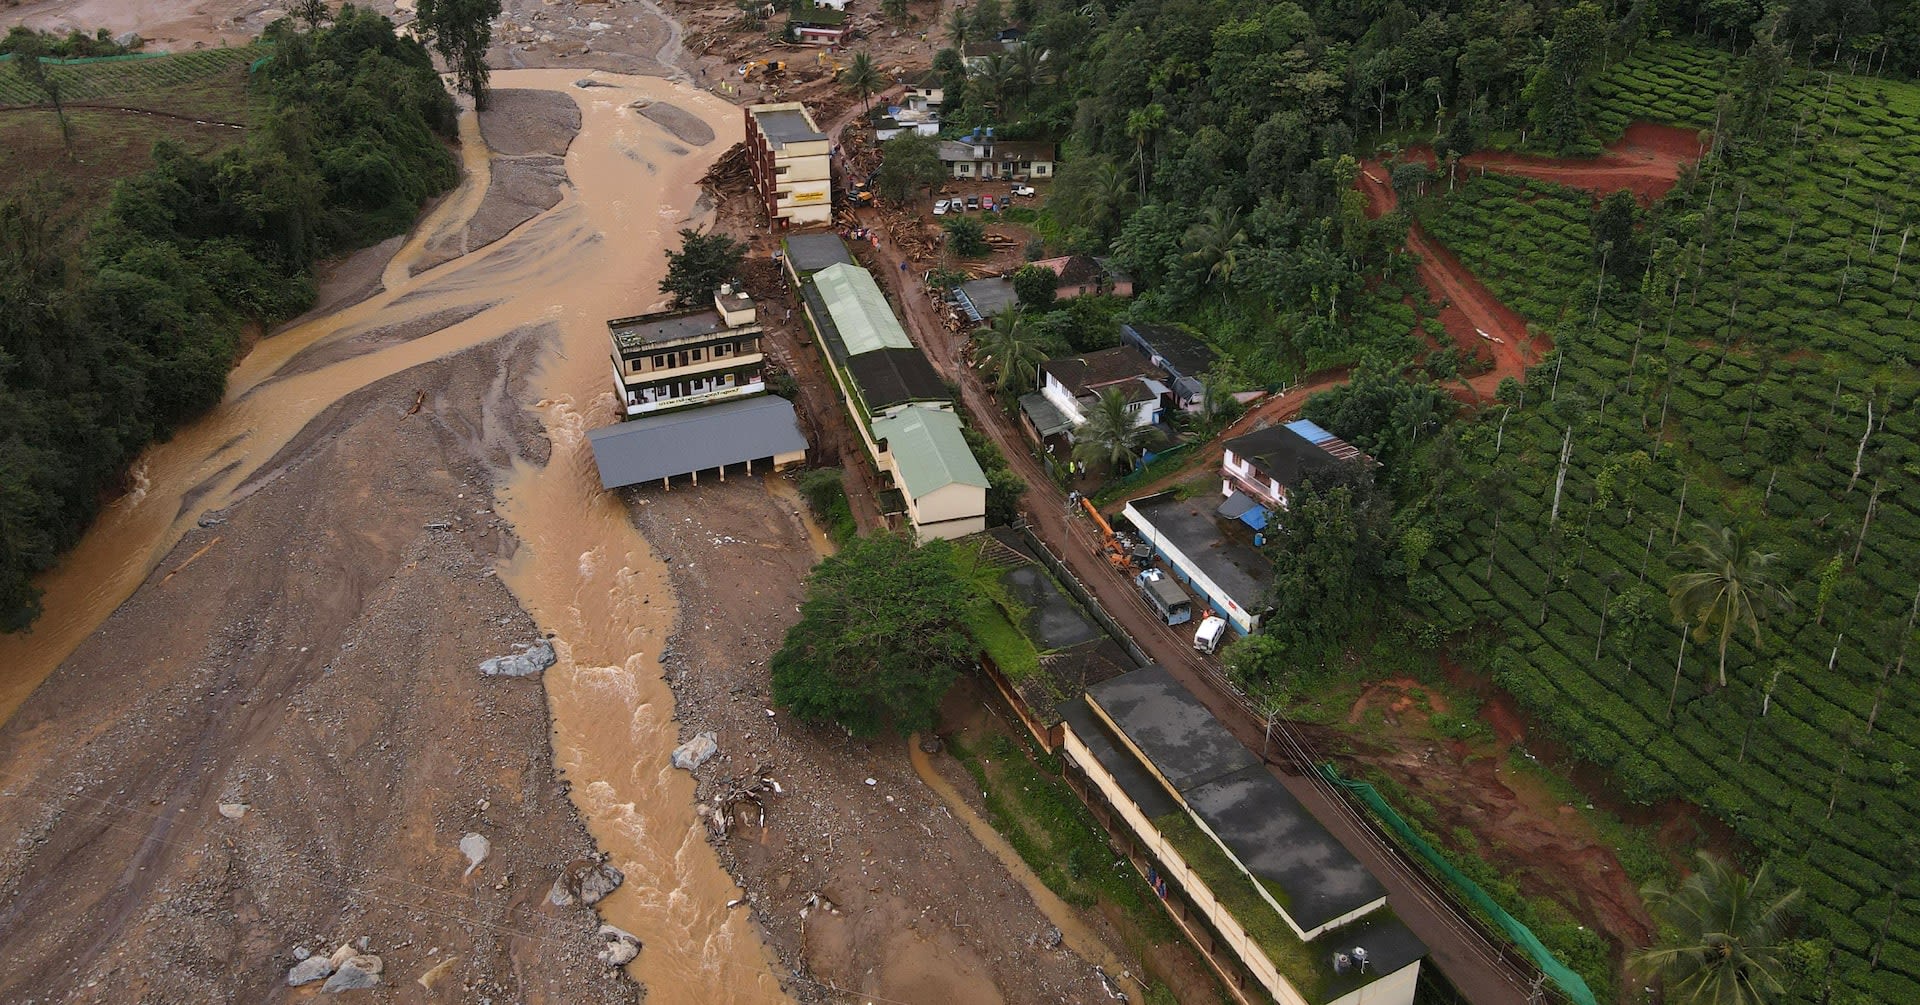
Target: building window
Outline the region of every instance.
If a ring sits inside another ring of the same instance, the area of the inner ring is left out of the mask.
[[[666,367],[668,357],[663,354],[657,354],[652,357],[651,365],[653,369],[662,369]]]
[[[702,361],[703,357],[703,350],[699,348],[691,349],[691,361],[696,363]]]
[[[714,357],[718,359],[729,355],[733,347],[728,343],[720,343],[713,347],[714,353]]]

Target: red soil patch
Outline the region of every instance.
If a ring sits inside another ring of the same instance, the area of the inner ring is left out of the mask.
[[[1425,710],[1434,713],[1445,713],[1451,708],[1445,698],[1411,678],[1394,678],[1366,685],[1350,709],[1347,720],[1349,724],[1358,723],[1370,707],[1382,707],[1393,716],[1404,716],[1424,702]]]
[[[1641,201],[1648,204],[1666,193],[1676,182],[1683,167],[1701,157],[1701,144],[1698,131],[1649,123],[1636,123],[1600,157],[1589,159],[1560,159],[1490,151],[1471,154],[1461,160],[1461,166],[1550,181],[1602,195],[1626,188]]]
[[[1419,257],[1417,271],[1431,298],[1441,305],[1439,322],[1464,354],[1483,357],[1491,353],[1492,369],[1466,382],[1481,399],[1489,398],[1503,377],[1522,377],[1526,367],[1552,350],[1551,342],[1544,333],[1530,333],[1524,319],[1497,298],[1443,246],[1428,236],[1416,223],[1410,227],[1406,246]],[[1357,185],[1368,200],[1368,213],[1376,218],[1397,208],[1397,197],[1388,181],[1388,171],[1379,161],[1364,161]]]

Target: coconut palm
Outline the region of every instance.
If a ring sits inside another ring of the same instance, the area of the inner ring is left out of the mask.
[[[1124,394],[1118,388],[1108,388],[1099,394],[1096,403],[1083,424],[1074,430],[1074,458],[1085,465],[1104,461],[1115,468],[1131,469],[1142,452],[1159,442],[1162,433],[1155,427],[1137,425],[1134,410]]]
[[[971,12],[969,8],[957,5],[949,14],[945,27],[948,34],[950,47],[964,55],[967,41],[971,27]]]
[[[977,340],[971,360],[993,374],[995,390],[1000,393],[1024,393],[1036,385],[1038,365],[1047,359],[1046,352],[1035,339],[1025,319],[1019,312],[1009,309],[997,316],[991,326],[975,332]]]
[[[1647,906],[1661,926],[1657,943],[1629,954],[1629,965],[1636,973],[1661,980],[1669,1005],[1764,1005],[1783,995],[1781,944],[1792,912],[1803,894],[1799,889],[1776,891],[1764,864],[1751,879],[1740,874],[1729,862],[1703,850],[1698,856],[1701,867],[1674,891],[1652,882],[1641,890]]]
[[[1744,626],[1751,632],[1756,650],[1761,644],[1761,623],[1773,609],[1791,607],[1791,597],[1773,583],[1769,569],[1778,558],[1777,553],[1757,551],[1744,531],[1695,523],[1696,538],[1674,557],[1692,568],[1675,574],[1668,582],[1669,605],[1676,620],[1691,625],[1695,640],[1705,643],[1716,628],[1719,635],[1719,686],[1726,686],[1726,649],[1736,628]]]
[[[1237,265],[1238,254],[1247,244],[1238,209],[1223,212],[1216,206],[1208,209],[1204,220],[1191,226],[1183,237],[1183,246],[1188,249],[1186,258],[1206,269],[1205,285],[1212,285],[1217,278],[1223,282],[1230,279]]]
[[[1139,170],[1139,192],[1141,199],[1145,200],[1148,169],[1146,150],[1149,141],[1156,137],[1167,120],[1166,108],[1155,102],[1142,108],[1136,109],[1129,114],[1125,126],[1126,134],[1136,142],[1136,159]]]
[[[867,51],[855,53],[841,74],[841,82],[850,90],[860,95],[863,102],[863,112],[868,111],[868,103],[872,94],[884,88],[886,82]]]

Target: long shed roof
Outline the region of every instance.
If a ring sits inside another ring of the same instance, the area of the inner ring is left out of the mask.
[[[883,348],[913,348],[912,344],[874,280],[866,270],[850,264],[842,263],[829,266],[813,274],[812,279],[832,319],[849,358]]]
[[[770,394],[695,407],[683,407],[587,432],[604,488],[615,488],[805,450],[808,443],[799,428],[792,402]]]
[[[900,478],[909,494],[918,499],[955,484],[986,488],[989,482],[964,440],[959,419],[949,411],[910,406],[896,415],[876,420],[872,425],[875,436],[886,440]]]

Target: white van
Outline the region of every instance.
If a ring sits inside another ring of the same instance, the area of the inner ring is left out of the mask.
[[[1215,653],[1226,635],[1227,623],[1222,617],[1210,615],[1204,619],[1194,635],[1193,648],[1197,651],[1208,654]]]

